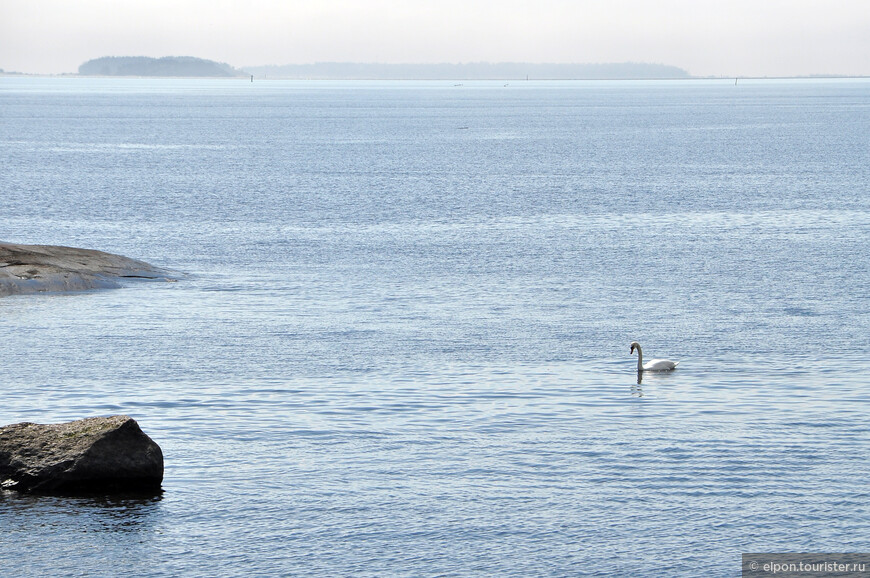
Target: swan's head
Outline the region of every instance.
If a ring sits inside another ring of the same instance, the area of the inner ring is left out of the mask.
[[[636,349],[640,350],[640,346],[638,342],[632,342],[630,345],[630,353],[633,354],[635,350]]]

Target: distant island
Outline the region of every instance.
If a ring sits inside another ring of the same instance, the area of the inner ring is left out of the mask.
[[[133,57],[110,56],[89,60],[79,67],[78,74],[88,76],[189,77],[242,77],[253,75],[261,78],[282,79],[368,80],[555,80],[680,79],[692,78],[688,72],[675,66],[661,64],[628,62],[618,63],[535,63],[509,62],[446,63],[434,64],[417,63],[397,64],[338,62],[257,66],[247,66],[243,71],[224,63],[188,56],[154,58],[141,56]]]
[[[634,62],[591,64],[530,63],[488,63],[396,64],[321,62],[322,63],[260,66],[245,66],[246,71],[259,77],[295,79],[326,79],[343,80],[366,79],[391,80],[405,79],[422,80],[518,80],[523,79],[550,80],[599,79],[678,79],[691,77],[688,72],[675,66]]]
[[[249,75],[244,71],[236,69],[227,64],[189,56],[154,58],[138,56],[140,57],[103,57],[90,60],[79,66],[78,73],[82,75],[95,76],[128,76],[161,77],[237,77]]]

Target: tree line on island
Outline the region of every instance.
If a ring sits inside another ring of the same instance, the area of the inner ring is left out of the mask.
[[[79,66],[78,73],[82,75],[95,76],[132,76],[155,77],[236,77],[249,76],[246,72],[234,68],[228,64],[189,56],[154,58],[140,56],[136,57],[103,57],[90,60]]]
[[[668,79],[691,78],[687,71],[674,66],[659,64],[626,62],[622,63],[569,64],[555,63],[461,63],[415,64],[353,63],[329,62],[294,65],[253,66],[237,69],[228,64],[189,56],[154,58],[140,57],[104,57],[86,61],[78,69],[79,75],[98,76],[184,77],[212,77],[223,78],[255,76],[262,78],[351,80],[356,79],[473,80],[523,80],[527,79],[546,80],[597,79]]]

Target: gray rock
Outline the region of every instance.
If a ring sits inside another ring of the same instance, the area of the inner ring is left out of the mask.
[[[100,251],[59,246],[27,245],[0,243],[0,297],[20,293],[73,291],[119,287],[118,279],[127,278],[169,279],[166,272],[145,262]]]
[[[94,417],[67,423],[46,425],[22,423],[0,427],[0,487],[8,490],[43,493],[139,492],[159,492],[163,476],[163,456],[160,447],[142,431],[136,421],[128,416],[119,415],[108,417]]]

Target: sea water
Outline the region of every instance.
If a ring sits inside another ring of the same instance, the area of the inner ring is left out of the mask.
[[[17,296],[0,299],[0,423],[50,423],[98,415],[131,414],[164,451],[164,494],[151,499],[0,496],[0,569],[9,575],[287,575],[734,576],[743,551],[866,551],[870,542],[870,361],[870,80],[620,81],[616,82],[379,82],[1,78],[0,88],[0,241],[78,246],[124,254],[169,269],[179,282],[129,282],[122,289],[74,294]],[[675,373],[638,375],[628,344],[640,340],[646,356],[680,360]]]

